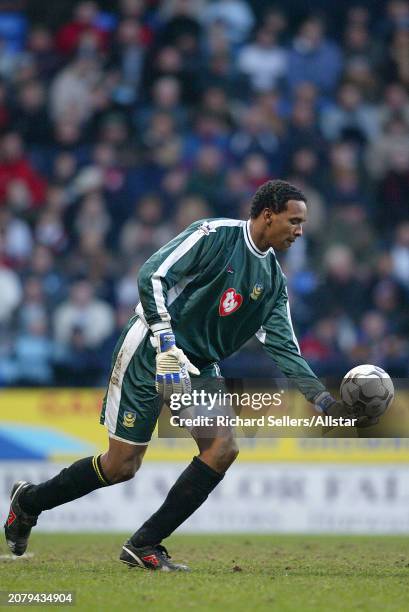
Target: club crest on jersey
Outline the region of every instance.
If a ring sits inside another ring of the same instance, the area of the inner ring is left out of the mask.
[[[262,295],[264,288],[262,284],[260,283],[256,283],[253,288],[252,292],[250,294],[250,298],[253,300],[258,300],[261,295]]]
[[[233,288],[228,288],[222,295],[219,304],[219,316],[227,316],[233,313],[239,309],[243,301],[243,297]]]
[[[123,425],[128,428],[130,428],[134,426],[136,419],[136,415],[137,417],[136,411],[132,409],[126,409],[123,416]]]

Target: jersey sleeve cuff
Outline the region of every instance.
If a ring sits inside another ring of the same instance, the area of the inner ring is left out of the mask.
[[[159,323],[151,324],[150,328],[154,336],[156,337],[160,334],[165,332],[170,333],[168,332],[172,333],[172,329],[169,323],[170,322],[157,322]]]

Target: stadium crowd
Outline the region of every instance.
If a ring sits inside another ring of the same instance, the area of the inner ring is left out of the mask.
[[[10,5],[0,12],[0,382],[4,385],[105,385],[115,340],[138,300],[136,277],[141,264],[154,251],[195,219],[217,216],[247,218],[253,191],[269,178],[285,178],[298,185],[308,196],[309,216],[303,239],[280,257],[288,282],[295,328],[305,357],[320,376],[338,376],[357,363],[375,363],[399,378],[409,375],[409,1],[388,0],[375,18],[365,4],[350,4],[336,23],[329,13],[311,13],[296,19],[279,3],[257,11],[245,0],[119,0],[114,11],[91,0],[72,3],[72,17],[55,28]],[[271,375],[271,363],[256,340],[224,364],[229,376]]]

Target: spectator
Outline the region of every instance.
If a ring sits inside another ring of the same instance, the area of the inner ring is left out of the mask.
[[[409,85],[409,30],[406,25],[406,29],[397,29],[393,34],[386,56],[383,71],[384,80],[394,81],[399,80],[407,89]]]
[[[143,42],[141,26],[136,20],[130,19],[126,19],[121,22],[118,28],[117,35],[117,39],[112,56],[112,63],[120,70],[121,76],[121,81],[116,90],[115,95],[116,100],[123,104],[132,104],[138,97],[139,89],[142,73],[145,51]]]
[[[377,140],[370,144],[366,151],[366,161],[368,171],[372,178],[382,179],[391,167],[391,159],[396,159],[396,155],[405,155],[409,153],[409,124],[406,124],[402,118],[396,116],[385,124],[383,132]]]
[[[254,17],[250,5],[242,0],[221,0],[217,1],[213,1],[208,3],[202,14],[203,23],[208,27],[215,23],[220,23],[225,30],[227,38],[232,45],[239,45],[245,42],[254,24]]]
[[[251,153],[244,158],[242,165],[242,170],[244,178],[249,190],[253,192],[260,186],[268,180],[271,174],[268,162],[265,156],[257,153]]]
[[[57,49],[66,56],[71,56],[78,50],[90,44],[96,49],[103,52],[107,47],[108,39],[107,32],[102,29],[98,24],[98,5],[93,0],[86,0],[81,2],[75,7],[72,21],[61,27],[57,33],[56,38]]]
[[[93,289],[90,283],[86,280],[78,280],[72,285],[69,298],[57,307],[54,316],[54,331],[57,341],[66,346],[70,343],[74,332],[80,332],[82,335],[81,341],[87,349],[97,349],[100,344],[112,333],[114,325],[114,318],[112,309],[109,305],[94,297]]]
[[[356,262],[356,270],[359,274],[369,269],[375,257],[375,236],[368,219],[365,207],[357,202],[337,207],[330,215],[328,222],[328,227],[323,240],[323,246],[324,250],[330,249],[332,244],[342,244],[347,246],[351,251]]]
[[[219,150],[213,146],[205,146],[199,152],[189,180],[187,186],[188,193],[202,196],[208,202],[210,206],[217,210],[220,205],[222,205],[221,198],[221,194],[224,181],[224,171],[222,165],[222,158]]]
[[[111,227],[111,220],[107,210],[106,204],[100,192],[94,192],[85,196],[80,205],[80,207],[75,219],[73,227],[75,235],[79,237],[90,230],[97,232],[106,239]]]
[[[25,263],[27,263],[31,254],[33,246],[33,237],[29,225],[22,219],[12,215],[11,211],[6,208],[0,208],[0,231],[2,246],[2,255],[11,267],[19,269]]]
[[[239,52],[237,62],[239,70],[247,76],[254,91],[268,91],[274,88],[281,79],[283,79],[287,71],[287,54],[284,48],[279,45],[277,39],[276,35],[265,27],[261,27],[256,31],[255,41],[244,46]]]
[[[78,242],[71,252],[71,257],[64,267],[65,274],[72,278],[84,277],[92,285],[94,292],[101,301],[113,304],[114,300],[113,292],[114,284],[114,280],[117,274],[117,262],[113,257],[111,252],[106,246],[103,235],[99,230],[90,228],[88,232],[80,235]]]
[[[43,147],[49,143],[51,138],[50,127],[46,106],[45,90],[41,82],[37,81],[30,81],[22,85],[18,94],[18,101],[17,106],[14,111],[13,122],[13,129],[21,135],[27,145],[34,145]]]
[[[406,125],[409,125],[409,94],[407,91],[399,81],[393,82],[387,85],[384,91],[384,97],[382,103],[378,106],[380,118],[380,122],[383,127],[386,124],[394,118],[402,118]]]
[[[343,376],[348,367],[346,360],[342,353],[338,340],[338,330],[337,319],[328,317],[318,321],[311,331],[303,337],[300,343],[300,347],[303,354],[314,369],[321,376]]]
[[[226,49],[220,50],[210,49],[208,62],[199,78],[200,88],[203,90],[212,86],[220,87],[234,100],[247,100],[249,97],[249,92],[248,79],[236,70],[232,55]]]
[[[152,91],[152,103],[140,113],[139,120],[139,127],[143,129],[143,125],[150,120],[153,115],[159,112],[170,114],[172,116],[178,127],[183,129],[185,127],[187,118],[186,113],[181,101],[181,92],[180,83],[174,76],[164,76],[155,81]]]
[[[197,41],[201,36],[202,31],[199,16],[204,3],[199,0],[170,0],[162,5],[161,15],[163,22],[160,37],[161,45],[179,46],[181,40],[185,40],[191,37]]]
[[[27,211],[31,209],[39,207],[43,203],[45,195],[45,181],[36,171],[25,156],[22,139],[17,132],[9,132],[2,137],[0,145],[0,205],[4,205],[7,198],[10,194],[10,190],[14,189],[15,196],[18,188],[18,197],[14,199],[17,208],[21,211]]]
[[[172,236],[172,229],[168,224],[163,222],[163,208],[161,200],[157,196],[146,194],[136,205],[134,211],[134,216],[127,221],[122,229],[119,242],[121,251],[125,261],[128,261],[136,256],[142,257],[151,253],[153,248],[158,248],[170,240]]]
[[[37,244],[50,248],[55,253],[62,253],[66,248],[68,243],[68,239],[61,214],[50,207],[41,212],[41,213],[38,217],[35,227],[34,234]]]
[[[131,264],[128,264],[128,269],[125,275],[120,278],[116,284],[115,291],[116,304],[122,309],[127,309],[129,318],[134,310],[135,306],[139,300],[139,293],[137,284],[134,280],[138,277],[138,273],[143,261],[135,261],[135,251],[132,252],[133,259],[130,259]]]
[[[13,380],[11,381],[14,385],[31,387],[40,386],[49,386],[53,384],[53,373],[54,345],[48,335],[47,322],[40,316],[28,321],[26,330],[18,335],[14,348],[14,355],[12,361],[14,372]]]
[[[18,309],[17,316],[17,322],[19,331],[25,333],[29,328],[31,323],[39,321],[47,327],[48,313],[48,308],[41,280],[33,276],[29,276],[24,280],[23,291],[23,296]]]
[[[10,321],[12,315],[19,304],[22,296],[21,284],[18,276],[13,270],[6,268],[0,261],[0,293],[3,297],[0,301],[0,329],[4,329]],[[2,251],[1,236],[0,238],[0,255]]]
[[[46,81],[52,78],[62,63],[59,55],[56,51],[53,36],[50,30],[45,26],[41,24],[37,24],[32,27],[28,34],[27,46],[29,53],[38,69],[38,73],[44,77]]]
[[[378,228],[390,229],[394,228],[408,219],[408,203],[407,196],[409,188],[409,150],[403,149],[401,150],[393,150],[388,161],[389,169],[379,184],[377,219]]]
[[[157,80],[163,77],[171,77],[177,81],[180,89],[180,97],[183,104],[191,104],[196,102],[199,91],[199,74],[193,75],[184,69],[184,64],[181,52],[175,46],[165,46],[158,49],[152,58],[147,56],[145,64],[143,90],[151,94],[153,88]]]
[[[409,291],[409,220],[400,225],[396,231],[396,237],[391,249],[392,267],[392,272],[395,278]]]
[[[382,21],[377,25],[380,32],[385,38],[389,38],[396,30],[401,29],[408,28],[409,22],[409,4],[407,0],[389,0],[386,5],[386,14],[382,16]]]
[[[325,272],[322,282],[312,296],[313,301],[317,304],[315,312],[318,317],[328,316],[340,314],[345,314],[356,322],[362,314],[365,308],[365,285],[358,277],[355,262],[352,251],[347,246],[333,244],[327,251],[324,258]]]
[[[241,118],[240,125],[237,130],[233,133],[230,142],[230,151],[236,161],[240,161],[247,155],[251,153],[260,153],[266,156],[272,165],[275,164],[278,171],[280,152],[280,141],[277,135],[269,124],[262,108],[253,106],[243,111]]]
[[[194,195],[186,195],[180,202],[174,218],[175,224],[174,233],[182,231],[186,226],[200,219],[205,219],[214,215],[214,213],[202,197]]]
[[[50,110],[52,119],[57,122],[69,117],[71,121],[80,124],[84,122],[89,118],[92,111],[92,91],[97,82],[99,77],[98,66],[95,60],[86,56],[77,58],[62,71],[57,74],[52,83],[50,93]]]
[[[322,116],[321,125],[324,136],[331,141],[343,139],[353,140],[360,144],[375,140],[379,134],[379,128],[378,117],[375,109],[364,103],[359,89],[355,84],[346,82],[340,86],[338,93],[338,105],[323,111]]]
[[[86,337],[86,331],[82,325],[76,326],[75,325],[68,329],[69,335],[65,342],[56,348],[55,361],[55,377],[58,385],[66,387],[92,387],[102,383],[101,378],[103,367],[99,351],[92,347],[90,347]]]
[[[10,121],[11,113],[8,105],[7,96],[7,91],[6,84],[0,81],[0,130],[3,131],[6,129]]]
[[[29,263],[25,271],[25,277],[32,275],[41,282],[43,294],[46,298],[47,303],[50,309],[53,309],[61,300],[65,294],[67,279],[64,279],[62,273],[57,269],[55,256],[47,247],[40,245],[36,245],[33,250]]]
[[[321,91],[323,95],[331,95],[338,83],[342,67],[342,54],[335,43],[325,38],[325,31],[324,22],[319,17],[311,16],[302,23],[297,35],[293,40],[288,60],[287,81],[292,91],[300,83],[306,81],[314,83]]]
[[[302,147],[312,147],[321,157],[328,146],[322,136],[318,127],[317,116],[316,111],[313,105],[303,100],[297,100],[293,106],[287,130],[284,136],[284,143],[283,152],[287,160],[293,155],[294,151]]]

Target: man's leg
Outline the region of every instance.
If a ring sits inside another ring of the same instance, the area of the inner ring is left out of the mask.
[[[163,504],[140,528],[130,539],[129,543],[136,547],[144,547],[158,544],[167,537],[192,515],[204,502],[208,496],[223,478],[224,474],[237,457],[238,453],[238,448],[232,433],[228,432],[222,435],[211,438],[203,436],[199,433],[191,432],[198,446],[200,453],[182,473],[169,492]]]
[[[26,549],[31,529],[36,523],[37,516],[43,511],[50,509],[81,497],[99,488],[128,480],[132,478],[141,465],[147,446],[143,445],[134,445],[110,438],[108,451],[100,455],[79,460],[49,480],[37,485],[33,485],[29,483],[17,483],[13,489],[10,511],[5,526],[6,539],[12,552],[17,555],[22,555]]]

